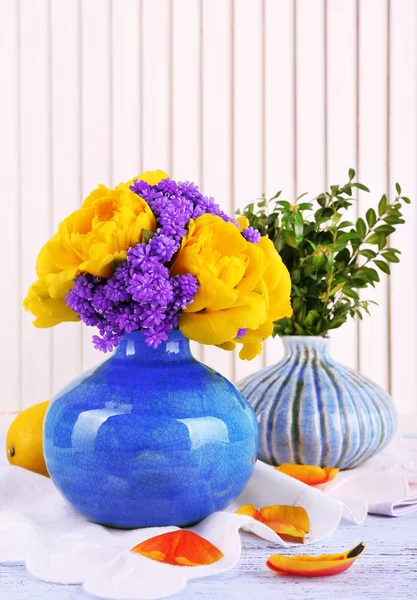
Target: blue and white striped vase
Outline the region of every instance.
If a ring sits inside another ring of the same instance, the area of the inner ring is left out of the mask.
[[[243,379],[236,385],[252,406],[257,416],[259,427],[259,459],[273,465],[278,465],[284,462],[316,465],[346,469],[357,466],[386,446],[393,436],[396,425],[396,412],[390,396],[379,386],[359,373],[332,360],[328,353],[328,339],[321,337],[283,336],[285,355],[282,361]]]

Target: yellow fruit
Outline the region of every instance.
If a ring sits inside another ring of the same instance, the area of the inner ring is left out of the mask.
[[[9,463],[15,466],[19,466],[45,476],[49,476],[46,466],[43,453],[43,424],[46,411],[50,401],[44,401],[33,406],[25,410],[16,417],[10,426],[6,439],[6,450]]]

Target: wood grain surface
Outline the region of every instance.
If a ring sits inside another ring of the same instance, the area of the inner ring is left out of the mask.
[[[297,578],[278,575],[267,569],[265,563],[268,556],[281,550],[277,547],[250,534],[242,534],[243,547],[240,562],[233,570],[223,574],[190,582],[187,588],[173,597],[183,600],[194,598],[204,600],[293,600],[295,596],[299,600],[369,600],[385,598],[389,600],[415,600],[417,596],[417,513],[405,517],[395,518],[369,516],[364,526],[360,527],[345,525],[338,529],[331,538],[309,547],[296,547],[288,553],[294,554],[306,552],[316,554],[341,551],[352,547],[362,540],[367,544],[365,552],[348,571],[339,575],[325,578]],[[0,600],[72,600],[92,597],[83,592],[81,586],[65,586],[49,584],[35,579],[27,573],[23,564],[0,564]]]

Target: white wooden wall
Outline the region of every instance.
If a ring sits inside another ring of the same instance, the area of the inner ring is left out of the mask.
[[[91,331],[72,323],[50,330],[35,330],[20,303],[35,277],[35,255],[63,217],[79,206],[84,196],[99,182],[114,185],[146,169],[163,168],[175,179],[199,181],[202,191],[216,197],[224,209],[231,212],[264,192],[271,194],[281,188],[288,199],[305,191],[317,194],[328,184],[345,181],[348,168],[353,166],[374,195],[360,198],[352,215],[361,214],[398,180],[414,202],[406,211],[407,222],[392,242],[403,250],[401,265],[395,265],[390,282],[384,275],[378,289],[367,294],[380,304],[362,324],[351,322],[332,335],[333,356],[347,364],[359,368],[392,392],[403,418],[417,414],[416,382],[417,362],[417,270],[415,241],[417,233],[417,2],[413,0],[0,0],[0,169],[3,194],[0,230],[3,251],[0,305],[2,321],[0,412],[10,412],[47,398],[81,370],[101,359],[90,343]],[[208,347],[195,349],[202,359],[234,380],[282,357],[280,340],[268,341],[263,356],[248,364],[225,352]]]

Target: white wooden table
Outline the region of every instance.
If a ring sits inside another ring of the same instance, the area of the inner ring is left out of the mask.
[[[361,541],[366,543],[366,551],[347,572],[336,576],[324,578],[297,578],[278,575],[266,568],[265,563],[269,555],[283,550],[246,532],[242,534],[243,548],[240,562],[234,569],[224,574],[190,582],[185,590],[172,597],[181,600],[193,598],[204,600],[316,600],[372,600],[376,599],[395,600],[417,600],[417,512],[405,517],[396,518],[369,516],[362,527],[344,524],[329,538],[318,544],[306,547],[298,546],[288,552],[292,554],[302,553],[321,554],[349,549]],[[83,592],[81,586],[65,586],[50,584],[37,580],[28,573],[23,564],[0,564],[0,600],[72,600],[91,597]],[[0,429],[0,448],[4,447],[4,436]]]
[[[243,534],[243,548],[240,562],[233,570],[221,575],[190,582],[186,590],[172,597],[181,600],[194,598],[204,600],[295,600],[362,600],[373,599],[400,600],[417,599],[417,513],[406,517],[396,518],[386,518],[370,516],[363,527],[344,526],[323,543],[305,548],[296,548],[293,553],[309,552],[314,553],[336,552],[352,547],[363,539],[367,545],[365,552],[347,572],[336,576],[324,578],[297,578],[277,575],[266,568],[265,561],[269,555],[280,551],[277,547],[250,534]],[[0,600],[75,600],[91,597],[83,592],[80,586],[64,586],[49,584],[35,579],[27,573],[23,564],[0,564]]]

